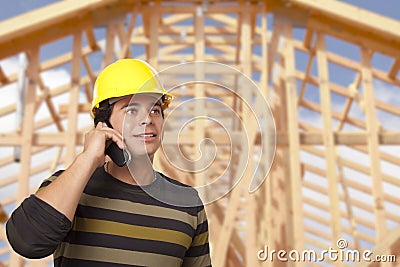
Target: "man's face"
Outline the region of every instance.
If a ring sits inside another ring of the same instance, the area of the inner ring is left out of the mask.
[[[116,130],[122,133],[124,138],[125,143],[133,159],[137,157],[149,156],[152,161],[155,152],[160,147],[163,123],[162,110],[161,106],[160,95],[156,94],[139,94],[125,98],[115,103],[113,110],[109,120]]]

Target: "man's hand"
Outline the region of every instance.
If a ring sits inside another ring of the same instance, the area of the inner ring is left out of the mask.
[[[94,129],[85,134],[84,149],[82,153],[88,158],[93,159],[96,167],[99,167],[104,164],[105,158],[105,152],[106,144],[107,140],[113,141],[117,144],[120,149],[124,149],[124,145],[122,135],[114,129],[107,127],[103,122],[99,122]]]

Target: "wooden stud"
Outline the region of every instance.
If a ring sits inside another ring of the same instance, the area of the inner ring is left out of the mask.
[[[350,84],[348,88],[349,90],[354,96],[349,96],[346,101],[343,113],[341,118],[337,127],[337,131],[341,131],[343,128],[346,120],[350,111],[351,106],[353,102],[353,100],[357,93],[357,89],[359,85],[361,80],[360,77],[361,77],[359,73],[358,73],[355,80],[356,81],[351,84]]]
[[[85,68],[88,74],[88,76],[91,82],[91,84],[94,84],[96,77],[96,76],[92,69],[88,59],[86,55],[83,55],[82,58]],[[86,93],[86,95],[89,103],[92,99],[92,93],[90,89],[90,93],[88,90]]]
[[[273,191],[272,183],[269,179],[271,176],[272,170],[270,170],[270,174],[267,178],[267,180],[261,188],[262,190],[260,194],[264,201],[258,201],[257,203],[259,206],[261,219],[259,220],[260,226],[259,234],[257,240],[256,246],[264,247],[266,245],[273,244],[273,231],[274,233],[273,224],[274,226],[273,217],[269,215],[272,214],[273,210],[272,200],[273,200]],[[267,47],[269,42],[267,32],[268,34],[267,8],[267,4],[265,1],[262,3],[261,24],[261,34],[262,42],[261,53],[262,57],[261,62],[262,68],[260,81],[260,85],[261,91],[263,96],[268,100],[270,93],[269,79],[268,72],[268,52]],[[272,262],[269,262],[265,265],[269,266],[272,265]],[[264,140],[268,143],[269,140]]]
[[[147,58],[149,63],[157,70],[158,70],[158,60],[159,38],[159,31],[158,27],[160,22],[161,14],[159,11],[160,3],[159,1],[156,1],[154,6],[151,12],[151,15],[149,23],[149,40],[150,42],[147,48]]]
[[[32,139],[34,131],[34,123],[36,91],[39,67],[39,47],[34,47],[28,54],[28,64],[27,71],[28,85],[25,93],[24,102],[24,113],[21,132],[21,147],[20,170],[18,180],[18,185],[17,204],[21,203],[23,199],[29,195],[29,181],[30,175],[29,171],[31,167]],[[23,262],[22,258],[13,253],[10,262],[10,267],[19,267]]]
[[[305,35],[304,40],[304,47],[308,49],[311,49],[312,43],[312,39],[314,31],[312,29],[308,28]]]
[[[130,42],[130,40],[134,31],[136,22],[138,15],[138,6],[135,6],[131,13],[131,19],[130,19],[128,28],[127,28],[125,36],[121,39],[122,45],[120,56],[120,58],[124,58],[131,57]]]
[[[334,142],[332,119],[331,93],[328,82],[329,80],[327,57],[325,51],[325,36],[318,32],[317,35],[316,46],[316,50],[318,65],[318,72],[320,79],[320,94],[322,110],[323,122],[324,140],[327,175],[329,192],[330,210],[331,216],[330,225],[332,232],[332,245],[333,247],[337,244],[336,242],[342,237],[340,214],[339,201],[338,184],[339,186],[338,175],[336,169],[336,154]],[[340,266],[343,264],[339,261],[335,262],[335,266]]]
[[[66,160],[67,166],[72,163],[76,155],[76,147],[77,143],[76,132],[78,128],[78,111],[79,97],[79,93],[80,85],[79,87],[81,55],[82,37],[82,33],[83,32],[79,31],[74,34],[73,45],[73,56],[71,70],[71,87],[69,99],[68,118],[68,125],[66,138]]]
[[[268,42],[269,44],[268,35],[267,9],[266,4],[267,3],[263,2],[263,10],[261,14],[261,48],[261,73],[260,84],[261,90],[266,99],[268,99],[269,95],[269,82],[268,65],[269,60],[268,55]]]
[[[275,160],[271,172],[271,178],[269,181],[271,189],[270,204],[272,212],[275,216],[266,215],[269,223],[268,227],[269,231],[266,245],[276,250],[286,250],[289,246],[287,238],[282,238],[283,236],[287,237],[287,229],[291,226],[287,217],[288,213],[286,211],[290,205],[291,199],[287,199],[286,196],[290,190],[290,186],[282,186],[283,184],[287,184],[287,179],[290,175],[289,161],[285,160],[289,155],[289,147],[288,146],[278,146],[275,153]],[[287,120],[288,116],[287,101],[287,97],[282,72],[281,76],[277,75],[271,76],[277,98],[277,103],[275,107],[274,114],[280,114],[280,116],[276,116],[276,127],[277,131],[288,132],[288,127]],[[267,265],[272,266],[284,266],[284,263],[270,261]],[[280,61],[275,64],[282,68],[283,68],[283,59],[280,57]],[[287,134],[286,139],[289,144],[289,138]],[[279,210],[285,210],[285,212],[279,212]],[[280,38],[280,36],[276,36],[273,38]]]
[[[275,61],[276,53],[277,52],[281,34],[282,29],[283,29],[282,25],[278,24],[274,26],[272,34],[271,41],[269,45],[268,62],[268,77],[271,77],[273,69],[274,64],[272,63]]]
[[[205,14],[202,6],[198,4],[194,17],[195,34],[194,53],[194,57],[195,61],[203,61],[205,52],[204,28]],[[207,121],[203,119],[197,120],[194,121],[194,139],[197,144],[195,143],[194,151],[194,156],[197,160],[194,165],[196,170],[200,170],[201,169],[200,165],[203,157],[211,152],[207,144],[203,156],[199,149],[199,145],[201,141],[205,139],[205,131],[207,127]],[[196,82],[194,85],[194,96],[195,106],[192,118],[196,118],[198,116],[207,116],[207,100],[205,97],[205,87],[203,83]],[[195,174],[195,186],[204,186],[209,182],[206,176],[206,171],[202,171]],[[204,81],[205,77],[205,65],[199,65],[201,64],[195,66],[194,81]],[[206,195],[208,192],[205,192]]]
[[[304,79],[302,80],[302,84],[300,89],[300,93],[298,98],[299,103],[303,100],[305,93],[306,87],[309,79],[308,79],[310,75],[311,69],[313,65],[314,57],[315,59],[315,54],[313,53],[311,53],[308,60],[306,70],[304,74]]]
[[[303,214],[302,216],[303,208],[301,198],[301,185],[300,154],[300,145],[298,131],[297,97],[295,74],[295,59],[292,33],[292,29],[290,25],[284,25],[285,47],[285,56],[284,60],[285,68],[285,72],[284,77],[286,101],[285,105],[287,110],[287,126],[289,134],[288,138],[289,144],[287,158],[289,162],[288,167],[289,169],[290,179],[287,180],[287,184],[290,185],[290,190],[288,190],[286,196],[288,199],[288,227],[287,231],[289,245],[288,249],[297,249],[298,251],[302,251],[304,246],[304,235]],[[301,266],[305,263],[297,262],[295,266]]]
[[[371,108],[366,108],[366,118],[367,130],[369,134],[368,149],[370,161],[371,171],[370,173],[372,181],[372,189],[374,200],[374,209],[376,228],[376,238],[377,242],[383,239],[386,234],[386,226],[384,200],[382,195],[383,193],[383,187],[381,178],[382,176],[382,172],[380,164],[380,154],[378,136],[379,130],[378,119],[374,107],[375,107],[372,74],[370,66],[371,66],[371,62],[372,52],[365,48],[361,48],[361,63],[362,67],[361,71],[364,96],[367,107],[373,107]]]
[[[400,59],[396,58],[392,66],[389,71],[388,76],[391,79],[395,79],[400,68]]]
[[[94,30],[92,26],[89,26],[85,31],[86,37],[90,47],[92,51],[96,51],[99,50],[99,47],[96,41],[96,38],[93,30]]]
[[[8,79],[8,78],[5,74],[2,68],[1,67],[0,65],[0,84],[4,84],[7,83]]]
[[[50,89],[46,86],[44,84],[41,77],[38,77],[38,82],[37,80],[40,89],[42,89],[42,90],[46,104],[47,107],[50,113],[50,115],[53,120],[56,127],[58,131],[64,131],[64,128],[61,122],[59,114],[57,114],[57,112],[53,102],[51,98],[50,91]],[[36,111],[37,110],[39,106],[38,102],[40,101],[37,101],[36,107]]]
[[[256,199],[255,197],[256,193],[250,193],[249,190],[250,185],[245,184],[243,190],[244,197],[246,198],[246,229],[245,233],[246,237],[246,252],[245,256],[246,260],[246,266],[260,266],[260,261],[254,256],[257,249],[257,237],[256,216]],[[241,13],[242,22],[241,25],[241,34],[240,39],[241,46],[240,57],[243,73],[248,77],[252,77],[251,55],[252,53],[252,32],[253,26],[250,13]],[[242,116],[247,120],[254,121],[251,112],[254,110],[249,110],[249,107],[243,104],[244,111]],[[249,175],[253,179],[255,174],[253,170],[254,166],[253,160],[251,158],[248,163],[246,175]],[[248,101],[251,97],[252,92],[249,90],[244,90],[241,96]],[[256,126],[253,121],[252,128],[247,128],[256,133],[260,130]],[[254,139],[253,142],[249,143],[251,152],[254,151]],[[242,3],[243,7],[244,3]]]
[[[105,48],[102,65],[102,68],[104,68],[108,65],[112,63],[114,60],[115,40],[115,30],[116,26],[113,24],[109,25],[107,25],[107,28]]]

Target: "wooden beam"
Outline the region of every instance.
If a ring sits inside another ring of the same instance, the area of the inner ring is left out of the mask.
[[[382,172],[380,162],[380,153],[378,136],[379,128],[378,121],[374,107],[375,107],[371,66],[371,62],[372,54],[370,50],[363,48],[361,50],[361,62],[362,68],[361,72],[362,76],[362,83],[365,101],[368,108],[366,108],[366,120],[367,130],[369,134],[368,143],[368,150],[371,169],[372,189],[374,200],[374,210],[376,226],[376,238],[377,242],[383,239],[386,234],[386,228],[385,209],[383,196]]]
[[[394,230],[390,231],[380,242],[376,244],[372,251],[372,260],[374,259],[373,257],[378,255],[379,256],[383,256],[387,259],[387,263],[395,263],[397,262],[396,258],[400,253],[399,245],[400,237],[400,227],[398,226]],[[358,267],[373,266],[377,263],[375,261],[367,262],[363,261],[358,263],[354,266]]]
[[[115,52],[115,39],[116,33],[115,35],[116,29],[116,25],[114,24],[110,24],[112,25],[107,25],[107,28],[105,42],[105,49],[103,57],[102,68],[103,69],[108,65],[114,62]]]
[[[8,78],[5,74],[2,68],[1,67],[0,65],[0,84],[6,84],[8,82]]]
[[[61,122],[60,114],[57,112],[54,104],[52,99],[50,95],[50,88],[44,85],[43,81],[41,77],[38,77],[38,82],[39,88],[41,88],[43,93],[44,99],[45,102],[50,114],[50,116],[54,122],[55,125],[58,131],[64,131],[64,128]],[[36,108],[38,108],[38,102],[36,105]]]
[[[225,13],[225,14],[242,12],[255,13],[259,12],[259,6],[255,5],[246,5],[240,9],[238,5],[207,5],[207,14],[217,13],[222,14],[220,13]],[[183,14],[194,13],[196,8],[197,1],[192,1],[191,4],[193,5],[169,5],[161,6],[160,9],[161,12],[167,14],[173,13],[176,14]],[[149,5],[141,7],[143,8],[141,9],[147,12],[149,11],[151,12],[153,7]],[[190,1],[184,2],[186,3]]]
[[[81,61],[82,31],[79,30],[75,32],[73,40],[73,52],[71,71],[71,88],[69,98],[68,121],[67,135],[66,146],[67,150],[66,155],[66,162],[67,166],[72,163],[76,155],[76,147],[77,143],[76,134],[78,123],[78,114],[79,92],[80,87],[79,85],[81,68],[80,67]]]
[[[340,180],[345,181],[347,187],[350,187],[355,189],[368,195],[369,195],[373,194],[371,188],[366,185],[352,180],[347,177],[342,176]],[[303,167],[305,171],[307,171],[311,172],[320,176],[321,176],[324,180],[327,175],[325,170],[316,166],[304,163],[303,162]],[[389,194],[385,193],[384,196],[385,201],[390,202],[396,205],[400,205],[400,199],[396,198]],[[370,228],[374,228],[374,225],[371,225]],[[338,162],[340,162],[340,159],[338,159]]]
[[[21,203],[23,199],[29,195],[29,180],[30,176],[29,171],[31,167],[32,140],[34,129],[34,124],[36,89],[39,72],[39,47],[33,47],[28,54],[28,62],[27,72],[28,84],[24,98],[24,113],[22,125],[21,144],[21,152],[20,167],[18,181],[18,186],[17,203]],[[21,265],[23,261],[21,257],[15,254],[12,254],[10,262],[10,267],[17,267]]]
[[[0,205],[0,223],[4,223],[8,220],[8,216],[7,214],[4,210],[1,204]]]
[[[400,162],[400,158],[398,155],[394,155],[389,152],[381,151],[381,159],[384,161],[391,163],[395,165],[399,163],[397,162]],[[367,154],[368,153],[368,149],[364,146],[353,145],[350,147],[356,151]],[[382,137],[380,135],[379,139],[381,140]]]
[[[249,197],[248,194],[249,186],[254,174],[252,160],[248,157],[254,154],[254,143],[256,136],[254,129],[257,129],[257,123],[252,115],[246,105],[242,105],[243,118],[246,118],[246,124],[243,125],[249,134],[246,138],[241,139],[242,144],[247,144],[249,146],[244,145],[241,147],[242,153],[239,158],[237,167],[238,171],[237,174],[244,172],[237,184],[230,195],[229,203],[224,220],[221,232],[218,237],[215,252],[215,260],[213,264],[217,266],[225,266],[227,250],[234,226],[232,223],[235,219],[238,212],[239,202],[242,197]],[[242,36],[248,36],[250,32],[250,16],[244,12],[243,14]],[[242,47],[241,58],[243,61],[245,72],[251,72],[251,69],[245,56],[249,53],[249,46]],[[243,89],[240,93],[243,98],[247,100],[251,99],[251,91]],[[255,240],[247,240],[254,244]],[[251,260],[246,255],[246,261]],[[247,248],[246,250],[253,248]]]
[[[284,57],[285,71],[284,75],[285,87],[286,103],[285,103],[287,115],[287,127],[289,135],[288,138],[288,159],[289,163],[288,165],[290,177],[287,177],[287,182],[290,187],[286,196],[289,200],[288,215],[288,227],[287,232],[289,249],[295,249],[299,251],[302,251],[304,247],[304,223],[302,219],[303,215],[303,211],[301,185],[300,154],[299,155],[300,145],[299,135],[297,134],[299,125],[298,123],[297,90],[295,75],[295,60],[292,30],[290,25],[284,25],[285,47],[285,59]],[[304,263],[297,263],[296,266],[303,266]]]
[[[25,168],[28,158],[38,158],[50,148],[59,147],[54,160],[30,167],[28,178],[67,162],[60,153],[68,139],[76,139],[67,146],[75,148],[83,144],[84,132],[93,126],[63,132],[61,122],[67,118],[70,122],[74,116],[87,114],[90,108],[91,88],[97,73],[95,56],[104,56],[104,63],[108,64],[116,57],[127,57],[131,48],[141,47],[133,52],[135,57],[151,59],[161,69],[182,61],[201,60],[225,63],[238,69],[250,77],[261,75],[260,84],[264,95],[268,95],[268,87],[274,87],[271,102],[277,124],[277,152],[270,178],[254,196],[249,196],[247,190],[250,180],[244,181],[229,196],[218,201],[218,207],[209,212],[212,256],[220,258],[212,263],[224,262],[223,267],[256,266],[260,264],[252,251],[267,243],[272,249],[287,249],[297,242],[304,246],[315,246],[325,250],[332,240],[329,233],[301,225],[309,220],[325,225],[330,223],[329,214],[320,215],[302,210],[305,205],[323,210],[330,209],[330,204],[301,194],[304,189],[316,191],[327,196],[332,193],[326,186],[320,186],[320,182],[325,184],[332,175],[329,170],[335,164],[338,180],[344,188],[339,194],[339,201],[348,207],[339,211],[339,217],[351,223],[341,228],[343,234],[353,236],[349,245],[374,244],[375,222],[362,217],[351,209],[373,214],[374,207],[356,195],[350,195],[354,191],[379,197],[378,190],[347,177],[340,171],[347,170],[371,177],[372,173],[381,174],[377,182],[392,188],[400,188],[400,181],[393,174],[366,163],[347,158],[337,152],[338,145],[346,145],[372,159],[369,152],[378,149],[377,164],[390,163],[397,166],[400,159],[398,155],[384,152],[383,145],[400,145],[400,131],[379,131],[379,124],[373,116],[348,116],[351,106],[364,99],[365,112],[369,109],[387,112],[396,118],[400,116],[400,108],[379,99],[367,102],[365,95],[381,93],[360,91],[329,81],[326,64],[333,63],[354,74],[355,89],[361,82],[370,86],[360,73],[364,70],[375,79],[400,87],[398,76],[400,41],[384,33],[378,27],[368,35],[368,28],[348,22],[364,16],[356,12],[352,18],[336,16],[341,5],[340,1],[310,0],[279,0],[251,1],[241,0],[231,4],[210,0],[202,4],[195,0],[177,0],[166,3],[159,1],[150,2],[89,0],[86,4],[71,0],[65,14],[59,14],[63,19],[41,11],[43,18],[37,17],[30,31],[22,34],[26,29],[15,24],[15,36],[2,41],[0,32],[0,58],[6,58],[35,47],[46,49],[44,45],[59,39],[68,39],[77,32],[86,33],[87,47],[81,47],[80,58],[69,52],[41,61],[36,78],[50,70],[72,66],[73,78],[71,83],[51,88],[38,78],[36,82],[43,93],[34,98],[35,111],[47,104],[50,110],[44,117],[31,123],[31,132],[0,132],[0,146],[25,146],[29,140],[30,152],[25,151]],[[214,111],[214,106],[207,106],[209,114],[218,117],[229,129],[231,138],[211,127],[192,127],[180,136],[180,149],[190,156],[194,155],[194,139],[211,138],[218,146],[218,156],[205,178],[212,180],[232,160],[234,167],[244,164],[241,153],[232,157],[228,145],[238,146],[246,141],[243,131],[226,118],[225,111]],[[331,52],[320,50],[319,59],[320,76],[311,75],[314,56],[315,35],[318,29],[331,36],[376,50],[392,57],[392,65],[384,71]],[[308,23],[304,37],[296,41],[291,35],[290,25],[275,25],[271,38],[267,25],[267,13],[278,8],[294,9],[311,16],[300,19]],[[204,96],[217,98],[235,109],[244,120],[249,114],[232,97],[205,87],[204,91],[192,90],[186,97]],[[55,97],[85,89],[88,103],[76,101],[68,105],[54,106]],[[253,122],[246,128],[250,133],[252,156],[261,150],[265,135]],[[319,128],[312,126],[305,117],[298,117],[303,108],[317,112],[324,119]],[[348,99],[343,110],[331,110],[328,92]],[[310,153],[322,161],[327,160],[327,169],[301,162],[303,153]],[[307,84],[321,87],[321,98],[310,100],[302,97]],[[0,89],[17,81],[16,73],[6,74],[3,64],[0,70]],[[400,205],[400,201],[394,193],[382,191],[381,198],[385,205]],[[105,53],[98,47],[103,40],[97,40],[99,27],[109,27]],[[297,50],[310,56],[306,70],[294,70],[298,63]],[[20,178],[20,173],[7,174],[0,182],[0,187],[14,185]],[[168,150],[177,142],[175,132],[166,131],[163,142]],[[384,222],[400,223],[400,217],[395,211],[386,210]],[[0,107],[0,116],[14,116],[15,104]],[[0,157],[0,166],[7,168],[14,165],[12,154]],[[184,182],[193,183],[194,175],[175,171],[172,176],[182,178]],[[236,83],[229,73],[219,73],[216,82]],[[18,194],[0,199],[4,207],[18,201]],[[86,78],[77,73],[76,62],[84,63],[87,74]],[[342,132],[343,126],[354,126],[360,129],[354,132]],[[391,249],[399,245],[399,239],[387,242],[383,240]],[[174,169],[164,161],[159,166],[171,173]],[[341,120],[341,125],[335,130],[331,129],[332,120]],[[178,119],[198,113],[192,110],[184,114],[177,114]],[[159,13],[150,31],[151,15],[155,12]],[[114,48],[115,35],[122,43],[121,49]],[[205,8],[203,16],[194,16],[198,7]],[[151,55],[142,55],[144,45],[151,48]],[[269,262],[267,266],[283,266],[287,263]],[[261,27],[252,23],[255,17],[261,18]],[[367,233],[353,231],[359,227],[372,231]],[[137,18],[144,18],[144,26],[135,22]],[[228,176],[219,189],[230,184]],[[307,175],[314,175],[319,181],[308,179]],[[257,98],[252,108],[260,108]],[[184,30],[188,35],[181,39],[180,33]],[[47,132],[56,126],[59,132]],[[10,253],[7,246],[0,253]],[[289,233],[302,235],[303,240]],[[40,261],[28,265],[42,265]],[[120,22],[128,18],[127,25]],[[27,192],[33,192],[33,188],[28,187]],[[179,99],[172,106],[179,104]]]
[[[10,56],[15,54],[19,51],[27,50],[31,44],[42,45],[73,34],[77,30],[85,30],[88,36],[88,40],[92,50],[97,48],[97,45],[93,43],[93,37],[89,30],[95,26],[112,24],[124,18],[129,9],[134,5],[134,1],[119,1],[113,0],[109,1],[93,0],[79,4],[78,0],[68,1],[69,7],[65,9],[63,5],[54,4],[39,10],[33,11],[31,15],[35,17],[33,21],[32,25],[26,26],[30,21],[27,20],[26,15],[5,21],[4,23],[0,23],[0,29],[10,27],[10,23],[17,23],[21,20],[25,21],[24,27],[11,27],[16,31],[10,35],[7,29],[3,36],[0,33],[0,58]],[[64,11],[66,12],[62,16],[56,17],[50,14],[43,15],[44,12],[54,12],[57,14]],[[25,41],[27,37],[30,41],[28,44]],[[79,16],[75,15],[80,12]]]
[[[149,19],[149,26],[148,24],[149,32],[148,31],[147,34],[150,42],[147,47],[146,49],[148,62],[157,70],[158,70],[158,55],[157,57],[159,46],[159,25],[161,20],[160,3],[159,1],[156,1],[155,5],[152,7],[152,11],[151,11],[147,14],[151,14],[151,17]]]
[[[195,31],[195,27],[191,25],[167,25],[163,19],[164,23],[160,25],[160,30],[163,34],[174,35],[179,35],[184,31],[185,31],[187,35],[194,35]],[[204,32],[208,35],[225,35],[223,34],[229,35],[229,34],[233,35],[237,34],[237,31],[236,27],[229,25],[218,26],[214,26],[204,25],[203,30],[204,28]],[[143,34],[143,28],[138,29],[136,32],[137,36]],[[205,15],[207,18],[206,14]]]
[[[292,199],[285,197],[292,192],[291,186],[281,186],[283,185],[290,184],[290,168],[288,159],[289,157],[289,146],[277,146],[275,154],[275,162],[272,167],[270,185],[269,191],[271,191],[269,207],[276,216],[269,216],[269,228],[272,232],[268,232],[268,245],[273,245],[277,250],[281,249],[286,250],[292,245],[286,237],[288,233],[288,229],[291,225],[288,216],[287,208],[291,211]],[[276,120],[276,128],[278,132],[288,132],[288,110],[287,106],[288,102],[283,78],[278,75],[274,75],[271,79],[276,91],[276,98],[277,103],[275,107],[274,114],[279,114],[279,116],[275,116]],[[285,264],[268,262],[269,267],[274,266],[285,266]],[[278,67],[282,67],[284,63],[281,56],[279,63]],[[287,135],[287,141],[290,139]],[[279,211],[284,210],[284,212]]]
[[[98,51],[100,48],[97,43],[96,40],[95,34],[94,33],[94,29],[92,25],[89,25],[85,30],[86,39],[87,39],[89,46],[90,47],[92,51]]]
[[[62,85],[51,89],[49,93],[49,97],[55,97],[65,93],[69,91],[71,85],[68,83],[69,84]],[[2,108],[0,108],[0,116],[2,116],[7,115],[16,111],[16,104],[12,104],[6,106]],[[80,78],[79,83],[80,86],[84,86],[91,83],[90,78],[86,76]],[[81,112],[89,112],[90,108],[90,104],[88,103],[86,104],[82,104],[81,108]],[[65,106],[64,104],[60,105],[60,113],[67,113],[67,109],[69,105]]]
[[[346,159],[347,158],[340,157],[340,161],[341,161],[343,165],[351,169],[359,172],[366,175],[370,175],[370,168],[366,167],[366,166],[354,161]],[[383,181],[391,184],[396,186],[400,186],[400,180],[395,177],[391,175],[382,173],[382,179]],[[311,153],[320,157],[324,157],[324,152],[311,146],[302,146],[302,150]]]
[[[205,13],[202,5],[197,5],[195,13],[193,14],[194,18],[194,25],[195,29],[194,36],[195,40],[194,45],[194,57],[195,61],[203,61],[205,53],[205,36],[204,31],[205,17]],[[207,111],[206,105],[205,101],[201,101],[205,96],[205,87],[203,83],[196,82],[194,85],[194,101],[195,99],[193,114],[192,118],[196,118],[199,116],[210,116]],[[205,139],[205,132],[207,128],[206,121],[202,119],[194,121],[194,134],[193,136],[197,143]],[[194,77],[194,81],[204,81],[206,72],[205,65],[198,64],[193,73]],[[195,180],[194,182],[195,186],[203,186],[209,182],[209,178],[204,171],[195,173]],[[206,155],[201,155],[201,153],[197,148],[194,152],[194,158],[201,158],[210,153],[210,148],[206,145],[204,153]],[[200,160],[195,163],[196,170],[202,169],[201,162]]]
[[[372,35],[375,35],[387,40],[400,42],[400,22],[395,20],[361,8],[339,1],[311,0],[289,0],[285,2],[295,7],[298,7],[335,21],[333,25],[337,25],[339,23],[358,28],[361,31],[366,32]]]
[[[261,90],[263,94],[266,99],[269,99],[269,79],[270,81],[268,70],[268,64],[269,60],[268,49],[269,40],[268,35],[268,28],[267,13],[266,9],[267,9],[265,2],[263,2],[263,9],[261,15],[261,34],[260,32],[261,38],[261,73],[260,84]]]
[[[321,112],[322,108],[322,106],[321,105],[305,99],[304,99],[300,101],[300,106],[316,112]],[[365,123],[363,120],[350,116],[348,116],[345,118],[345,122],[353,126],[355,126],[361,129],[365,129],[366,127]],[[342,114],[339,112],[333,110],[332,113],[333,118],[339,120],[342,118]]]
[[[316,50],[318,65],[318,72],[320,80],[319,82],[320,86],[320,94],[322,110],[325,153],[326,164],[327,168],[327,174],[329,193],[328,193],[330,205],[330,212],[331,216],[330,225],[332,233],[331,238],[333,247],[335,246],[337,241],[341,238],[342,233],[341,229],[340,210],[339,203],[338,174],[336,170],[336,153],[334,145],[334,140],[332,119],[331,92],[329,86],[329,82],[328,63],[326,53],[325,36],[318,31],[316,41]],[[335,266],[342,266],[342,263],[340,261],[335,262]]]
[[[1,22],[0,25],[0,44],[14,40],[19,38],[23,38],[32,33],[40,31],[45,27],[52,26],[62,23],[66,23],[68,20],[72,21],[77,19],[77,14],[81,15],[86,13],[117,2],[117,0],[110,0],[106,2],[101,0],[87,0],[83,1],[79,0],[70,0],[67,2],[59,2],[45,6],[17,16]]]
[[[245,217],[246,227],[245,231],[246,239],[245,243],[246,248],[245,255],[246,262],[245,263],[246,266],[253,266],[255,267],[260,266],[260,261],[254,256],[254,252],[257,251],[257,237],[256,214],[256,206],[257,202],[255,197],[256,193],[249,191],[250,183],[243,186],[248,189],[243,191],[243,195],[247,202],[245,210],[246,210],[246,219]],[[254,27],[251,18],[251,13],[240,12],[241,19],[240,52],[240,60],[243,73],[248,77],[252,77],[252,67],[251,63],[252,49],[252,34]],[[251,127],[245,127],[251,131],[258,132],[257,125],[251,117],[252,117],[251,111],[243,103],[243,119],[250,120]],[[247,166],[245,175],[250,176],[252,182],[255,176],[253,160],[250,160]],[[247,101],[251,99],[251,94],[250,90],[245,90],[247,95],[240,95]],[[251,156],[254,150],[254,141],[249,143]],[[244,2],[241,2],[241,7],[245,7]],[[253,134],[254,140],[256,135]]]
[[[398,57],[394,62],[392,66],[389,71],[388,76],[391,79],[395,79],[400,68],[400,60]]]
[[[334,132],[334,145],[364,146],[368,144],[368,134],[365,132]],[[49,146],[53,145],[58,146],[64,144],[66,137],[64,133],[34,133],[32,143],[35,146]],[[211,139],[218,145],[222,145],[237,144],[244,133],[238,131],[231,131],[230,136],[232,140],[227,139],[225,134],[208,128],[205,133],[206,137]],[[316,131],[312,132],[298,132],[300,145],[304,146],[319,145],[324,145],[324,134],[320,131]],[[378,134],[379,144],[382,145],[400,145],[400,132],[383,132]],[[21,135],[12,131],[11,133],[0,133],[0,146],[19,146],[21,143]],[[277,132],[276,136],[277,138],[276,142],[278,146],[288,146],[288,132]],[[193,140],[193,136],[194,132],[191,131],[179,134],[180,144],[191,144]],[[165,131],[163,143],[167,145],[176,143],[176,133],[168,131]],[[85,128],[77,130],[77,145],[82,145],[81,138],[88,129]],[[399,160],[388,155],[387,155],[381,158],[387,160],[395,164]],[[254,145],[261,145],[261,137],[260,133],[257,133]],[[48,125],[52,120],[45,124]]]
[[[303,43],[304,47],[308,49],[311,49],[312,44],[312,40],[314,32],[313,30],[308,28],[306,31],[306,32]]]
[[[336,21],[320,15],[318,16],[314,16],[309,18],[308,23],[308,27],[313,29],[317,31],[323,32],[330,35],[349,42],[361,46],[366,46],[370,49],[392,57],[397,57],[400,52],[400,41],[398,37],[392,39],[388,36],[380,35],[375,35],[371,32],[365,31],[361,28],[355,26],[355,24],[345,24],[341,22]],[[338,3],[338,1],[334,1]]]
[[[132,57],[130,44],[130,40],[135,29],[135,24],[136,24],[139,13],[139,9],[137,5],[136,4],[131,12],[131,18],[129,22],[128,28],[127,28],[125,36],[124,35],[121,39],[122,45],[120,56],[120,58]]]
[[[18,38],[9,37],[10,39],[5,39],[2,41],[0,41],[0,59],[3,58],[12,56],[22,51],[27,51],[33,45],[39,46],[47,43],[52,42],[64,37],[72,34],[78,29],[86,29],[90,24],[90,17],[86,16],[75,18],[68,23],[67,25],[63,22],[59,24],[53,25],[50,29],[50,25],[44,26],[36,31],[28,32],[24,35]],[[28,38],[31,42],[25,42]],[[4,25],[0,24],[0,28]],[[28,21],[26,17],[24,19]]]
[[[211,215],[215,215],[215,220],[209,223],[215,226],[214,224],[221,225],[222,225],[224,217],[224,213],[225,207],[222,206],[220,202],[214,202],[209,206],[208,206],[210,211],[212,211]],[[241,238],[237,232],[233,232],[232,235],[232,241],[229,245],[230,247],[234,247],[237,252],[242,253],[246,250]],[[237,253],[233,253],[234,255],[230,256],[235,258],[235,263],[239,263],[243,261]],[[217,235],[220,231],[221,230],[213,232]],[[242,264],[238,265],[233,265],[236,266],[241,266]]]
[[[351,96],[347,98],[344,109],[342,115],[342,116],[339,122],[336,130],[340,132],[343,128],[347,118],[350,111],[351,105],[352,107],[353,100],[356,96],[357,92],[357,88],[358,88],[361,81],[361,76],[358,72],[355,79],[355,81],[351,84],[350,84],[348,88],[351,95]],[[353,96],[354,94],[354,98]]]
[[[309,80],[310,73],[312,68],[315,56],[315,53],[311,53],[309,56],[306,69],[304,75],[305,78],[302,80],[302,84],[300,90],[299,96],[298,97],[299,103],[302,101],[305,94],[305,92],[308,80]]]
[[[361,68],[360,63],[349,58],[327,51],[328,59],[331,62],[345,68],[359,72]],[[400,87],[400,80],[393,76],[396,69],[397,61],[395,61],[392,66],[391,71],[389,71],[389,74],[381,70],[374,68],[372,68],[373,75],[374,77],[387,83],[392,83]],[[305,53],[313,54],[313,51],[305,47],[303,43],[299,41],[295,41],[296,50],[297,49]],[[388,77],[390,73],[393,77]]]
[[[330,208],[326,205],[322,204],[318,199],[314,199],[309,197],[304,196],[303,199],[304,203],[308,205],[312,206],[317,209],[324,210],[326,210]],[[355,219],[356,223],[365,227],[372,229],[374,229],[374,222],[366,220],[366,219],[359,217],[355,216]],[[367,207],[369,206],[364,203],[353,199],[351,203],[352,203],[353,206],[358,208],[363,209],[367,206]],[[350,219],[347,213],[343,211],[341,211],[341,217],[346,219]],[[375,240],[373,238],[369,237],[370,243],[373,244]],[[397,218],[392,218],[396,221],[398,221]]]
[[[272,73],[276,57],[276,52],[277,54],[280,38],[283,28],[283,26],[279,24],[276,25],[274,25],[274,26],[271,38],[270,37],[270,42],[268,52],[268,69],[267,76],[271,78]]]

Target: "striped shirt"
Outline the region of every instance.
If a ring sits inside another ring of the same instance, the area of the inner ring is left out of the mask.
[[[63,215],[43,201],[33,195],[26,199],[13,213],[7,225],[7,236],[15,251],[26,257],[35,258],[43,257],[53,253],[55,267],[83,266],[88,267],[117,266],[121,267],[136,266],[193,266],[197,267],[211,266],[208,239],[208,223],[203,205],[193,206],[184,206],[168,204],[158,200],[148,194],[146,189],[125,183],[111,176],[102,168],[98,168],[91,177],[80,199],[73,221],[71,222]],[[157,172],[157,180],[147,187],[164,196],[180,200],[201,202],[195,190]],[[49,184],[63,172],[59,171],[43,182],[39,190]],[[177,187],[187,189],[180,195],[175,192]],[[32,244],[37,247],[32,251],[28,251]],[[29,231],[35,234],[25,234]],[[30,224],[30,229],[25,228]]]

